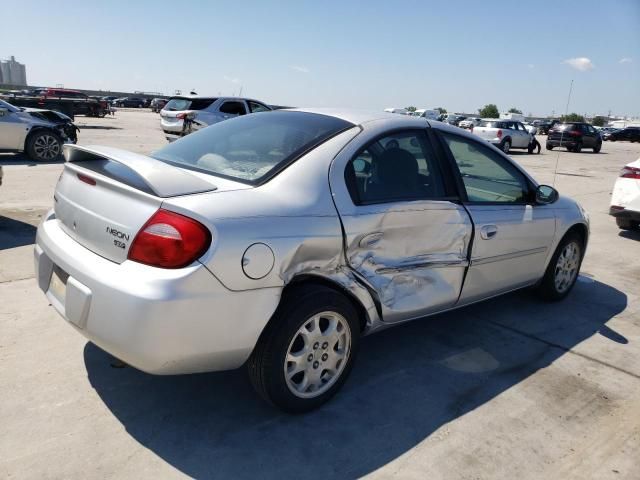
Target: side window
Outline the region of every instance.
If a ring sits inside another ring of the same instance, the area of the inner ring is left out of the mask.
[[[220,112],[232,115],[242,115],[246,114],[246,110],[244,105],[242,102],[234,101],[227,101],[222,104],[220,108]]]
[[[446,198],[443,179],[436,159],[431,149],[424,131],[419,129],[391,134],[375,140],[356,154],[347,165],[345,172],[345,181],[355,204],[360,205],[407,200]]]
[[[249,101],[248,102],[249,108],[252,113],[254,113],[266,111],[270,111],[270,109],[264,105],[257,102]]]
[[[527,201],[529,194],[528,182],[523,174],[507,160],[478,142],[455,135],[446,133],[442,134],[455,160],[461,175],[469,201],[476,202],[522,203]]]

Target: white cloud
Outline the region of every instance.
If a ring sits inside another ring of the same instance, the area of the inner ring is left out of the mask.
[[[632,63],[632,58],[626,57],[625,57],[619,60],[620,65],[621,64],[630,63]]]
[[[569,65],[573,68],[580,71],[587,71],[596,68],[592,62],[589,58],[585,57],[576,57],[578,58],[573,58],[565,60],[562,62]]]
[[[301,73],[310,73],[310,71],[307,67],[301,66],[291,65],[290,68]]]
[[[241,81],[241,80],[237,78],[233,78],[225,75],[224,78],[226,80],[230,82],[235,84],[239,84]]]

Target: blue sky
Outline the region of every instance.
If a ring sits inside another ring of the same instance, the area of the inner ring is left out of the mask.
[[[340,106],[376,109],[394,106],[445,107],[450,111],[471,112],[487,103],[496,103],[501,110],[516,106],[526,113],[545,114],[564,112],[570,80],[575,80],[570,110],[582,113],[613,113],[640,116],[640,0],[520,1],[297,1],[265,2],[233,1],[57,1],[25,1],[10,19],[5,18],[0,29],[0,59],[13,55],[27,66],[27,79],[32,85],[123,90],[160,91],[170,95],[176,89],[214,95],[240,93],[272,103],[300,106]]]

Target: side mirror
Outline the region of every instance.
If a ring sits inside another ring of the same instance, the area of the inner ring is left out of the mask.
[[[558,191],[554,188],[550,186],[546,185],[539,185],[535,191],[536,203],[544,205],[553,203],[559,199],[559,195]]]

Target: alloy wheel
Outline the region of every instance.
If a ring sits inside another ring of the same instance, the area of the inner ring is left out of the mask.
[[[60,153],[60,143],[57,138],[51,135],[44,134],[41,135],[35,140],[33,148],[38,158],[46,160],[51,160],[57,157]]]
[[[301,398],[313,398],[323,394],[338,380],[348,362],[351,348],[351,331],[347,320],[341,315],[335,312],[325,311],[314,315],[304,322],[294,335],[289,345],[284,363],[284,373],[287,386],[294,395]]]
[[[554,278],[556,290],[560,293],[564,293],[573,283],[577,275],[580,261],[580,246],[575,242],[569,242],[563,249],[557,259]]]

